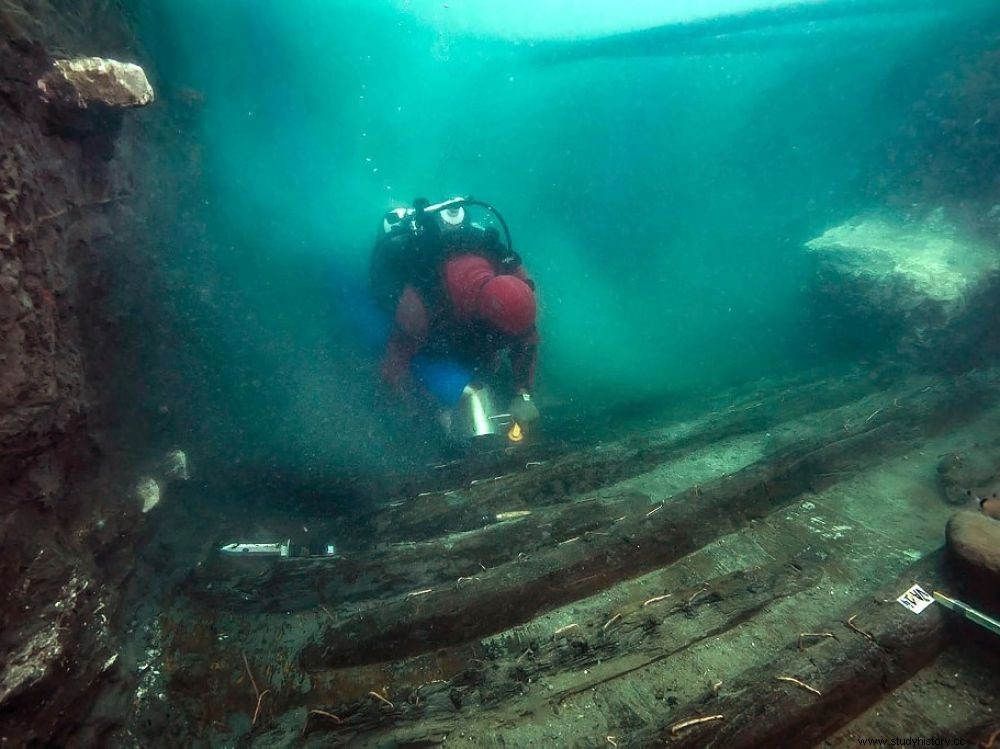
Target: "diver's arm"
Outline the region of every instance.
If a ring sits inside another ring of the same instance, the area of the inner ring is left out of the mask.
[[[510,347],[510,359],[513,372],[515,388],[519,394],[531,394],[534,389],[535,371],[537,366],[539,339],[537,329],[533,326],[530,331],[516,340]]]
[[[381,364],[381,376],[384,383],[396,390],[402,389],[404,383],[409,373],[410,364],[417,350],[412,339],[394,328],[389,338]]]
[[[530,330],[516,340],[510,350],[510,358],[514,375],[515,385],[519,394],[530,394],[533,390],[538,355],[539,337],[537,326],[533,326]],[[534,291],[536,287],[523,265],[519,263],[511,275],[513,275],[523,281]]]
[[[539,411],[533,401],[531,393],[534,386],[534,374],[537,361],[538,339],[537,330],[533,327],[529,333],[517,340],[510,348],[510,355],[515,384],[517,392],[510,405],[509,411],[515,423],[523,427],[529,427],[539,420]]]
[[[409,373],[410,365],[413,358],[423,347],[428,331],[428,314],[422,299],[414,287],[407,285],[401,295],[396,309],[393,328],[390,334],[381,366],[382,380],[393,388],[400,389]]]

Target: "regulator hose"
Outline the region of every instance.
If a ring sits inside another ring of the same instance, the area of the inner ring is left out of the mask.
[[[457,197],[435,204],[423,207],[423,214],[436,214],[448,209],[466,206],[478,206],[484,208],[495,217],[503,230],[508,255],[514,255],[510,232],[507,223],[499,211],[490,203],[470,197]]]

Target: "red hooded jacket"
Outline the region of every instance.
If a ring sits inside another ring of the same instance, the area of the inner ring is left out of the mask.
[[[410,283],[404,287],[396,306],[393,328],[382,363],[382,377],[391,385],[398,387],[407,375],[412,358],[421,351],[454,355],[485,368],[495,368],[503,351],[508,349],[517,390],[529,392],[533,389],[539,339],[535,322],[537,311],[533,284],[520,266],[513,274],[498,273],[494,263],[486,257],[471,252],[448,258],[440,267],[440,282],[444,292],[434,301]]]

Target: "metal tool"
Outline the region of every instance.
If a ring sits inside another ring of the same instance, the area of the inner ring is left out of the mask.
[[[970,606],[967,604],[947,596],[937,591],[933,591],[933,598],[947,608],[961,614],[965,618],[973,622],[995,634],[1000,636],[1000,622]]]
[[[502,434],[510,424],[510,414],[498,413],[493,398],[492,390],[486,385],[471,384],[465,387],[458,404],[453,410],[451,420],[453,433],[459,438],[466,439]]]
[[[290,539],[282,543],[233,543],[225,545],[220,548],[220,552],[224,554],[238,556],[261,556],[270,557],[274,556],[281,557],[287,557],[290,555],[291,545]]]
[[[283,542],[269,543],[232,543],[221,546],[219,552],[225,556],[230,557],[259,558],[277,558],[281,559],[319,556],[328,557],[339,557],[336,545],[332,543],[327,543],[315,548],[303,546],[293,546],[290,539]]]

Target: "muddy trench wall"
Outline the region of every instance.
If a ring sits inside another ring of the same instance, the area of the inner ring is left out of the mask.
[[[100,689],[116,682],[127,687],[117,668],[122,594],[132,571],[131,558],[143,525],[132,489],[142,452],[123,447],[136,441],[125,436],[149,432],[145,424],[123,420],[117,399],[128,402],[142,375],[130,367],[135,335],[126,324],[137,301],[155,280],[142,230],[149,210],[148,124],[154,116],[138,110],[121,113],[98,105],[76,108],[46,98],[37,82],[53,70],[53,60],[95,56],[142,64],[142,55],[134,43],[127,6],[114,1],[62,2],[8,0],[0,4],[0,477],[0,737],[13,745],[60,745],[77,731]]]
[[[967,30],[956,39],[943,39],[938,54],[928,57],[928,69],[907,72],[927,77],[925,91],[915,101],[905,103],[908,113],[896,137],[886,144],[881,159],[869,177],[868,192],[871,197],[905,213],[919,214],[943,205],[995,242],[1000,235],[1000,181],[997,162],[1000,145],[1000,40],[994,20]]]

